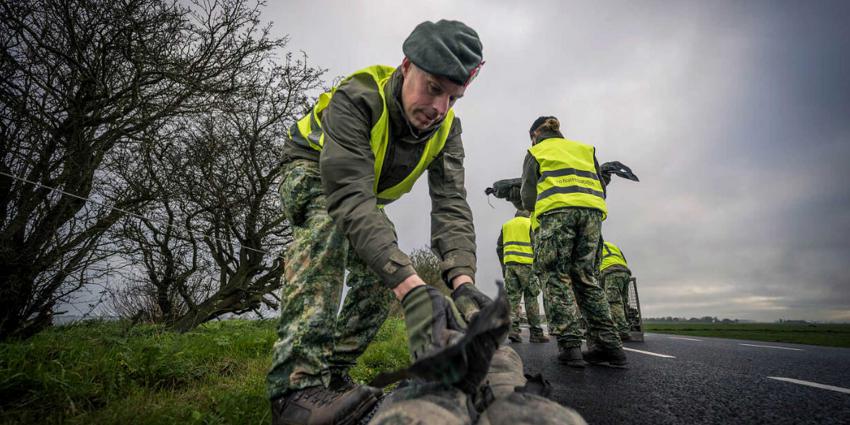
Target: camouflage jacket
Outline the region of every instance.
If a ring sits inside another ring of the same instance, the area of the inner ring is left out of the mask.
[[[319,158],[324,193],[327,197],[329,214],[345,233],[355,251],[381,278],[388,287],[393,287],[415,272],[409,257],[399,249],[393,225],[378,208],[374,191],[374,155],[370,146],[370,130],[380,116],[383,106],[374,81],[366,75],[350,79],[338,88],[321,118],[325,134],[324,145]],[[476,263],[474,230],[471,211],[466,200],[463,162],[464,156],[459,118],[455,118],[445,147],[428,168],[428,181],[431,200],[431,247],[441,260],[442,275],[448,281],[463,273],[474,278]],[[417,164],[426,143],[439,126],[421,133],[411,126],[403,112],[400,96],[403,79],[401,71],[397,69],[385,88],[390,126],[390,142],[378,185],[378,192],[403,180]],[[301,152],[291,142],[285,155],[289,158],[310,158],[311,152]]]

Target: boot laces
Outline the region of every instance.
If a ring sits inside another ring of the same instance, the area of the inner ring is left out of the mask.
[[[299,400],[303,399],[309,401],[310,401],[319,406],[323,406],[332,402],[342,395],[342,392],[333,391],[320,386],[311,387],[299,392],[294,399]]]

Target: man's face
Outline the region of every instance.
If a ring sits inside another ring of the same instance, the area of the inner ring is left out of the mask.
[[[454,105],[455,101],[464,95],[465,87],[454,83],[448,79],[425,72],[405,58],[402,64],[402,71],[404,78],[401,95],[401,99],[404,112],[409,122],[419,130],[425,130],[432,127],[443,120],[448,110]]]

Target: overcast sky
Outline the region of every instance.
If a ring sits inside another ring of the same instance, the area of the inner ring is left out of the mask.
[[[418,22],[443,18],[463,21],[480,33],[486,64],[455,109],[462,120],[468,199],[474,214],[478,248],[478,283],[487,293],[495,294],[494,280],[501,276],[494,247],[501,225],[515,212],[508,203],[493,198],[491,207],[482,191],[495,180],[519,176],[528,144],[527,129],[538,115],[558,115],[566,137],[596,145],[600,162],[618,160],[630,166],[641,179],[640,184],[616,178],[609,188],[609,216],[603,225],[604,236],[622,248],[638,281],[644,316],[714,316],[761,320],[781,319],[850,320],[850,187],[850,2],[800,1],[662,1],[594,2],[430,1],[426,2],[297,0],[271,3],[263,13],[277,35],[290,35],[289,51],[305,50],[312,64],[328,69],[328,79],[374,64],[398,65],[402,59],[401,43]],[[423,178],[412,193],[388,208],[405,251],[428,245],[429,239],[427,180]]]

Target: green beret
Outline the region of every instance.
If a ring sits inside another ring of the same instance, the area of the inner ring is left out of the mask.
[[[435,23],[428,21],[422,23],[417,26],[403,43],[403,51],[407,58],[418,67],[429,73],[445,77],[457,84],[467,86],[476,75],[482,63],[482,45],[477,33],[472,29],[460,21],[441,20]]]

